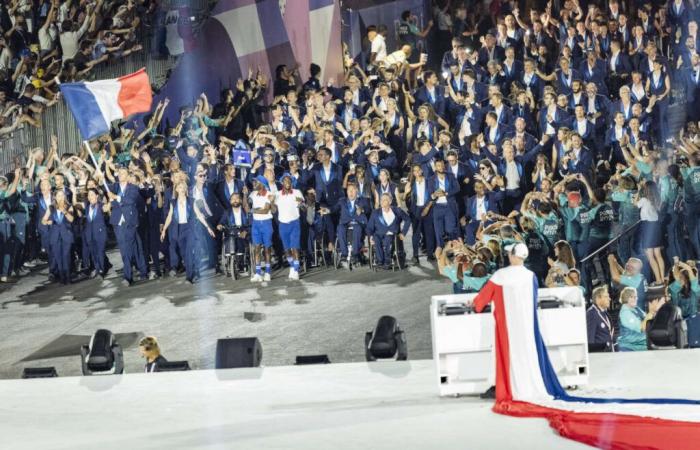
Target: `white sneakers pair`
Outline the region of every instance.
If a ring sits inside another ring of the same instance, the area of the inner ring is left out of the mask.
[[[261,274],[255,273],[251,278],[251,282],[268,282],[272,279],[269,273],[265,272],[264,275],[259,275]]]
[[[290,280],[299,280],[299,274],[294,268],[290,268],[290,270],[288,278]]]

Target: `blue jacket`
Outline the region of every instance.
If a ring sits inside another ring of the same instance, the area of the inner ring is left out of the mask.
[[[235,226],[235,218],[232,209],[229,204],[229,208],[221,216],[218,223],[221,225],[230,226]],[[250,214],[246,213],[244,209],[241,206],[241,223],[240,228],[246,228],[250,227],[252,221]]]
[[[425,104],[431,105],[437,115],[443,116],[445,112],[446,102],[444,95],[444,87],[438,85],[434,87],[434,95],[431,100],[427,87],[425,86],[418,88],[414,94],[416,113],[419,106]]]
[[[111,211],[110,224],[117,227],[123,215],[124,221],[123,226],[134,227],[138,227],[140,216],[139,208],[143,205],[143,200],[140,194],[138,187],[130,183],[127,183],[123,192],[119,183],[115,183],[110,187],[110,191],[121,197],[119,201],[114,199],[111,203]]]
[[[90,204],[85,201],[84,215],[85,213],[85,221],[83,229],[83,237],[89,242],[93,240],[104,243],[107,239],[107,227],[104,216],[102,207],[103,207],[102,203],[98,201],[94,207],[94,218],[90,217]]]
[[[228,185],[224,177],[216,186],[215,191],[218,200],[222,208],[226,210],[231,208],[230,203],[230,198],[233,193],[237,193],[242,194],[245,185],[243,181],[237,178],[234,178],[233,183],[233,191],[231,192]]]
[[[188,198],[186,208],[187,219],[186,223],[179,224],[179,209],[177,206],[177,199],[172,199],[170,202],[170,207],[172,210],[172,214],[171,223],[168,228],[169,236],[171,240],[178,240],[180,232],[189,233],[193,228],[193,223],[197,220],[194,212],[192,199]]]
[[[458,213],[457,195],[460,191],[460,187],[459,184],[451,172],[445,172],[445,191],[447,195],[447,204],[452,210],[456,217]],[[437,174],[435,174],[428,179],[427,186],[430,196],[435,192],[439,190],[440,186]]]
[[[387,224],[383,217],[381,208],[373,210],[367,225],[367,233],[370,235],[374,235],[383,236],[390,232],[395,235],[400,233],[406,235],[410,229],[411,223],[410,218],[407,213],[398,207],[392,206],[391,208],[395,216],[394,220],[391,224]]]
[[[50,242],[57,242],[60,238],[66,243],[72,243],[74,240],[74,236],[72,227],[72,223],[67,220],[64,215],[60,221],[59,220],[58,211],[51,207],[50,219],[52,223],[49,227]]]
[[[353,207],[351,205],[350,200],[346,197],[341,198],[337,203],[335,207],[336,211],[339,212],[339,225],[346,225],[354,221],[363,225],[367,225],[369,216],[372,210],[369,199],[359,196],[355,199]],[[362,211],[362,213],[358,214],[358,206]]]
[[[325,178],[325,172],[323,168],[319,163],[314,169],[314,183],[316,194],[316,198],[318,202],[332,208],[337,202],[343,194],[342,183],[342,179],[343,175],[341,169],[337,164],[331,163],[330,168],[330,175],[328,179]]]

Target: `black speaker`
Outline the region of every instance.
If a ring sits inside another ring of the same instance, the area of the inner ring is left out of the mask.
[[[255,337],[251,338],[231,338],[219,339],[217,342],[215,368],[220,369],[252,367],[259,367],[262,359],[262,347],[259,340]]]
[[[22,379],[41,378],[47,378],[58,377],[57,371],[56,371],[55,367],[42,367],[38,368],[23,368]]]
[[[155,372],[162,372],[183,371],[187,371],[191,370],[188,361],[167,361],[169,362],[164,362],[156,364]]]
[[[295,365],[301,365],[322,364],[330,364],[331,362],[326,354],[320,355],[306,355],[296,356]]]

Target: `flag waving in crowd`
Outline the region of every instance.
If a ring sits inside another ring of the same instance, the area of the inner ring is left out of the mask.
[[[131,74],[116,79],[102,80],[91,82],[65,83],[60,85],[60,89],[76,121],[82,137],[86,141],[109,132],[111,121],[125,118],[133,114],[147,112],[151,109],[152,101],[152,96],[150,83],[145,68]]]

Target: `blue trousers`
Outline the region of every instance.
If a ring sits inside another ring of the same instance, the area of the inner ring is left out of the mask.
[[[118,245],[123,263],[123,278],[128,281],[133,281],[132,264],[135,264],[142,278],[146,278],[147,274],[147,267],[145,261],[142,243],[137,231],[136,227],[123,225],[114,227]]]
[[[10,267],[12,246],[11,241],[12,236],[11,231],[11,223],[9,219],[4,220],[0,220],[0,276],[8,276],[10,272]]]
[[[170,265],[173,270],[177,270],[181,261],[181,260],[186,267],[185,259],[188,257],[187,252],[187,242],[190,231],[189,225],[180,225],[176,223],[171,223],[170,228],[178,227],[177,238],[174,237],[175,233],[170,230],[169,245]]]
[[[435,251],[435,232],[432,214],[432,207],[430,211],[425,217],[421,217],[420,213],[411,216],[412,228],[413,232],[412,237],[413,256],[418,257],[422,238],[425,245],[427,255],[430,256],[434,255]]]
[[[58,238],[52,240],[52,255],[55,260],[57,271],[57,275],[62,283],[66,284],[70,281],[71,265],[71,252],[73,241],[71,240],[65,240],[59,236]]]
[[[378,265],[390,265],[392,261],[392,254],[394,239],[394,235],[388,235],[390,234],[383,235],[375,234],[374,237],[375,249],[375,253]]]
[[[358,223],[354,223],[350,231],[350,224],[339,224],[337,230],[338,242],[340,248],[338,250],[343,258],[347,257],[348,253],[348,238],[349,236],[352,243],[352,256],[356,256],[359,255],[362,245],[364,230],[363,226]]]
[[[15,223],[13,230],[13,236],[15,243],[13,254],[11,259],[12,269],[17,270],[24,264],[24,251],[27,239],[27,215],[23,212],[19,213],[13,213],[12,217]]]
[[[446,204],[434,204],[432,208],[433,221],[435,234],[435,240],[438,247],[444,247],[445,241],[445,235],[450,240],[457,238],[458,233],[457,218],[451,208]]]
[[[105,274],[105,264],[106,260],[105,251],[105,239],[93,239],[89,241],[84,238],[83,242],[87,249],[87,253],[88,259],[84,260],[86,266],[90,266],[99,274]]]

